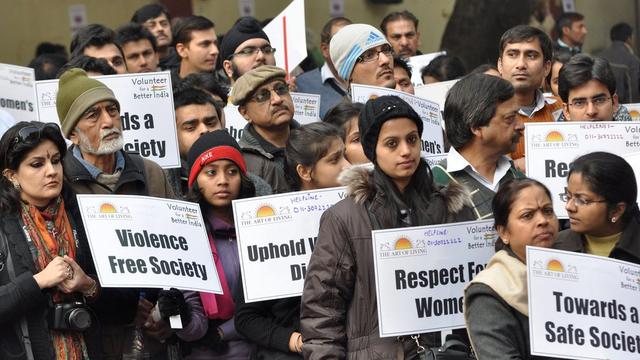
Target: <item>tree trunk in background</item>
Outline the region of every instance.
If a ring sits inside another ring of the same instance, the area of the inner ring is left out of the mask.
[[[441,49],[452,55],[458,56],[463,60],[468,72],[481,64],[490,63],[495,65],[499,54],[499,39],[507,29],[520,24],[528,24],[532,11],[532,0],[456,0],[453,11],[444,32],[441,43]]]

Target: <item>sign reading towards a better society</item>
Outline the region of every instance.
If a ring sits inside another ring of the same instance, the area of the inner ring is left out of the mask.
[[[101,284],[105,287],[175,288],[221,294],[222,290],[199,205],[189,202],[140,196],[112,195],[77,195],[86,233]]]
[[[450,224],[374,231],[372,233],[380,337],[388,337],[437,331],[464,327],[464,288],[479,272],[483,270],[494,252],[494,246],[497,236],[493,228],[493,220],[485,220]]]
[[[558,194],[564,193],[567,185],[567,178],[571,163],[579,156],[596,151],[605,151],[622,156],[628,153],[638,152],[640,148],[640,124],[632,122],[555,122],[551,123],[525,123],[525,147],[527,176],[540,181],[548,187],[553,197],[554,211],[559,218],[568,218],[564,203],[559,199]]]
[[[103,83],[113,91],[120,104],[120,115],[125,144],[123,150],[137,152],[142,156],[154,161],[163,168],[173,168],[180,167],[180,162],[170,72],[157,72],[153,73],[100,76],[94,77]],[[56,107],[56,98],[58,90],[58,80],[36,81],[39,117],[43,121],[59,122]]]
[[[251,302],[297,296],[302,294],[306,269],[318,235],[320,217],[324,211],[345,197],[345,188],[331,188],[304,192],[295,192],[233,201],[233,207],[241,265],[245,302]]]
[[[400,97],[405,101],[416,111],[423,121],[424,127],[422,135],[421,148],[421,152],[422,156],[444,154],[443,133],[441,126],[441,116],[440,109],[437,103],[408,94],[397,90],[380,87],[356,84],[351,84],[352,102],[366,103],[370,99],[385,95],[394,95]]]
[[[532,355],[578,359],[640,359],[640,266],[635,264],[614,259],[579,253],[533,247],[527,247],[529,326]]]
[[[36,94],[34,86],[35,82],[35,77],[34,70],[30,68],[7,64],[0,64],[0,110],[4,110],[10,114],[16,122],[23,121],[38,121]],[[48,120],[42,119],[46,122]]]

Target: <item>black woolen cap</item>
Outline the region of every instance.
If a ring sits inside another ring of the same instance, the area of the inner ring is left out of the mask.
[[[405,117],[415,121],[420,136],[422,135],[423,129],[423,121],[412,107],[398,96],[387,95],[371,99],[366,102],[363,109],[360,114],[358,123],[361,142],[365,156],[374,163],[376,162],[375,150],[380,130],[384,122],[391,119]]]
[[[269,38],[263,30],[260,24],[255,18],[249,16],[240,18],[237,22],[224,36],[222,40],[219,57],[221,62],[228,59],[242,43],[250,39],[261,38],[269,41]]]
[[[241,153],[241,148],[235,139],[225,130],[221,129],[205,133],[204,135],[200,136],[188,151],[187,158],[188,168],[191,169],[194,163],[202,154],[210,149],[221,146],[230,146],[236,149]]]

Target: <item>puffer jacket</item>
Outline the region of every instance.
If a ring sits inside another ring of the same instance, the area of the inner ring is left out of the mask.
[[[301,329],[304,341],[303,352],[305,359],[410,359],[416,356],[415,342],[410,339],[384,338],[379,337],[371,231],[372,227],[368,212],[376,219],[382,219],[381,211],[388,200],[374,187],[372,171],[361,167],[352,167],[341,174],[341,182],[347,186],[347,197],[323,213],[321,220],[318,239],[308,267],[302,298],[301,313]],[[427,205],[432,224],[437,224],[473,220],[475,216],[468,204],[468,195],[463,187],[453,182],[445,188],[440,188],[432,194],[431,201]],[[426,345],[434,346],[433,340],[426,340]]]

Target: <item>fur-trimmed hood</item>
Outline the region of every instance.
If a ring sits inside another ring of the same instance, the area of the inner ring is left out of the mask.
[[[363,204],[368,200],[372,199],[376,192],[372,179],[373,171],[373,164],[366,164],[362,165],[356,165],[342,171],[338,179],[340,184],[347,187],[347,195],[352,196],[357,204]],[[452,214],[458,213],[466,206],[471,206],[470,196],[467,190],[461,185],[455,182],[451,182],[445,187],[434,184],[435,189],[445,200],[448,212]]]

